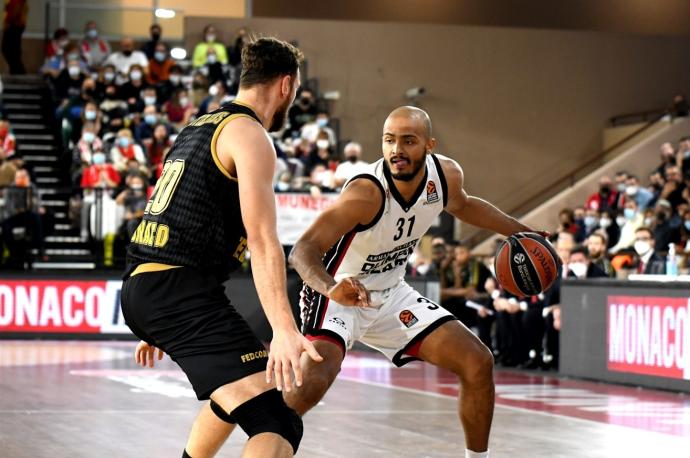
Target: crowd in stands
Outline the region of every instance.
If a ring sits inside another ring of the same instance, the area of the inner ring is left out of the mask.
[[[187,123],[233,100],[238,92],[242,48],[249,35],[247,29],[241,28],[228,46],[222,43],[214,26],[208,24],[203,31],[203,39],[193,49],[190,60],[174,60],[159,24],[150,26],[150,39],[138,46],[131,38],[122,37],[115,52],[109,42],[100,36],[98,24],[90,20],[85,26],[83,37],[75,41],[64,28],[56,30],[46,48],[44,65],[39,69],[50,89],[56,122],[60,127],[62,147],[70,158],[70,172],[73,189],[70,210],[74,225],[79,225],[82,238],[103,239],[113,235],[128,240],[142,215],[145,202],[162,171],[165,158],[179,132]],[[341,149],[324,100],[306,83],[288,113],[289,121],[284,130],[273,135],[278,158],[274,184],[276,191],[305,191],[314,194],[336,190],[363,167],[361,145],[351,142]],[[0,169],[0,187],[11,185],[17,166],[9,160]],[[95,215],[95,199],[99,199],[99,214]],[[6,146],[2,156],[12,156]],[[5,121],[4,131],[9,133],[10,129]]]
[[[552,229],[552,242],[563,264],[563,278],[577,279],[606,278],[626,278],[630,275],[669,274],[687,273],[690,268],[690,137],[682,137],[676,146],[668,142],[660,146],[660,164],[642,178],[621,169],[613,177],[601,176],[597,188],[578,207],[562,209],[559,214],[559,226]],[[502,290],[492,275],[493,259],[481,259],[470,256],[470,248],[457,243],[448,243],[441,238],[432,238],[429,256],[416,252],[409,265],[411,275],[440,278],[441,304],[474,330],[483,342],[493,350],[497,364],[509,367],[552,369],[558,366],[561,317],[560,278],[552,288],[539,295],[525,298],[514,297]]]

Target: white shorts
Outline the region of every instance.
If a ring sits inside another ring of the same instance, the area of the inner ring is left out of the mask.
[[[388,290],[371,292],[372,306],[367,308],[344,306],[325,297],[305,286],[300,303],[303,321],[303,333],[312,340],[322,339],[331,341],[341,346],[344,351],[351,348],[354,341],[359,341],[379,351],[388,357],[395,365],[400,366],[417,359],[418,346],[424,338],[443,323],[456,319],[451,313],[423,296],[404,282]]]

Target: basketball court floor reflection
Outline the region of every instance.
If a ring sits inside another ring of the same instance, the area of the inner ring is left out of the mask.
[[[198,404],[184,374],[167,358],[152,369],[137,368],[132,359],[133,342],[0,341],[0,457],[179,457]],[[497,400],[491,444],[493,457],[690,457],[690,398],[678,394],[496,370]],[[346,357],[341,374],[320,405],[305,417],[305,436],[297,457],[461,457],[464,446],[456,410],[457,385],[452,374],[417,361],[399,369],[374,353],[352,352]],[[239,457],[246,436],[238,429],[220,452],[219,457]]]

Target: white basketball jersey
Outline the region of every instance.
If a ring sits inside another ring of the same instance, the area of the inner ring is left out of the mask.
[[[426,169],[424,178],[410,201],[406,202],[394,186],[390,172],[381,159],[370,165],[366,173],[360,174],[350,179],[370,179],[378,184],[383,196],[382,207],[373,221],[366,226],[359,226],[344,236],[329,250],[324,259],[328,272],[338,281],[344,278],[351,277],[359,279],[368,290],[375,291],[384,290],[400,284],[404,277],[408,259],[417,245],[420,239],[427,231],[435,219],[444,209],[447,199],[447,184],[437,157],[429,153],[426,158]]]

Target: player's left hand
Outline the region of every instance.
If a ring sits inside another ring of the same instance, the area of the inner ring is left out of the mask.
[[[345,306],[368,307],[371,305],[371,300],[370,293],[366,288],[359,280],[352,278],[345,278],[334,285],[328,292],[328,297],[338,303]]]
[[[302,373],[300,359],[302,353],[306,352],[311,359],[317,362],[321,362],[323,358],[317,351],[313,344],[296,329],[274,329],[269,354],[266,371],[266,382],[270,384],[275,374],[276,390],[290,392],[292,387],[293,373],[296,386],[300,387],[302,384]]]
[[[160,361],[163,358],[164,352],[160,349],[151,345],[144,341],[140,341],[135,350],[135,362],[145,368],[148,364],[148,367],[153,368],[154,366],[154,356],[157,349],[158,353],[157,359]]]

